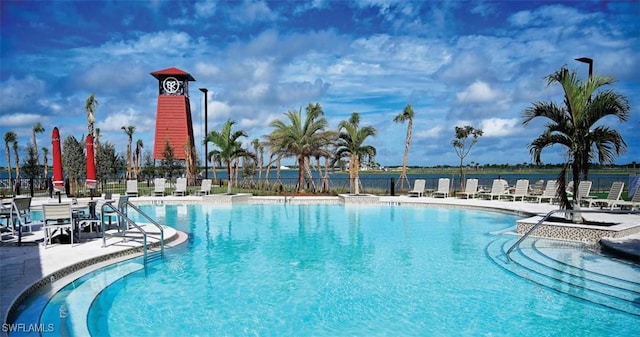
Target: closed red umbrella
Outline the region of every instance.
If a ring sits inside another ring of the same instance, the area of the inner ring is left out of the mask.
[[[86,186],[91,190],[96,189],[96,173],[94,155],[94,147],[93,138],[91,134],[86,137],[86,152],[87,156],[86,167]]]
[[[62,163],[62,157],[60,139],[59,131],[57,127],[54,127],[52,133],[52,141],[53,163],[53,187],[56,192],[64,192],[64,185]]]

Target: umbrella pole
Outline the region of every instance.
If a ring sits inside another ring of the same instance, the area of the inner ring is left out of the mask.
[[[59,203],[61,203],[61,195],[60,191],[55,192],[57,193]]]

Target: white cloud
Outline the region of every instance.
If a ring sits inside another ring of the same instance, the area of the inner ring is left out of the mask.
[[[479,128],[483,130],[483,137],[489,137],[487,138],[498,137],[502,137],[522,133],[522,128],[519,124],[522,120],[515,118],[508,119],[498,118],[490,118],[490,119],[481,120]]]
[[[207,0],[205,1],[200,1],[195,3],[195,6],[196,16],[202,18],[209,18],[215,15],[217,7],[216,2]]]
[[[459,102],[468,103],[477,103],[490,102],[496,99],[498,92],[492,90],[488,83],[481,81],[476,81],[461,92],[456,94],[456,97]]]
[[[421,130],[416,132],[415,135],[416,138],[437,138],[441,136],[444,130],[444,128],[442,125],[438,125],[426,130]]]

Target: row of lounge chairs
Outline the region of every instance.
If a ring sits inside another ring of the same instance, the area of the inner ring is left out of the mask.
[[[515,187],[511,188],[505,179],[495,179],[492,184],[491,190],[487,191],[478,190],[478,179],[472,178],[466,180],[465,190],[456,193],[456,197],[467,198],[479,198],[491,200],[529,201],[538,203],[547,202],[552,203],[556,200],[557,188],[557,182],[549,179],[543,189],[540,187],[544,182],[538,181],[534,186],[530,186],[529,180],[525,179],[517,180]],[[624,186],[624,182],[614,182],[608,194],[604,199],[595,197],[590,195],[592,185],[592,181],[580,181],[577,192],[581,205],[588,207],[612,208],[640,208],[640,192],[637,187],[631,201],[620,200]],[[440,178],[438,181],[438,189],[432,192],[434,197],[448,197],[450,192],[450,182],[449,178]],[[416,179],[412,190],[408,192],[408,196],[414,196],[419,197],[424,195],[427,190],[425,189],[426,181],[423,179]],[[567,195],[571,196],[574,192],[570,190]]]
[[[151,196],[165,196],[167,188],[166,179],[164,178],[154,178],[154,189]],[[177,178],[176,181],[175,188],[173,191],[173,196],[185,196],[188,194],[187,187],[187,178]],[[138,184],[138,180],[127,180],[125,195],[132,197],[139,197]],[[196,193],[198,195],[209,195],[212,187],[212,179],[203,179],[200,188]]]

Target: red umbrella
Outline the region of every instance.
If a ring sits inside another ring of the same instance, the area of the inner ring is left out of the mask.
[[[59,131],[57,127],[54,127],[52,133],[53,164],[53,187],[56,192],[63,192],[64,190],[63,172],[62,165],[62,158]]]
[[[96,189],[96,173],[94,155],[94,149],[93,138],[91,134],[86,137],[86,151],[87,155],[86,170],[86,186],[90,189]]]

